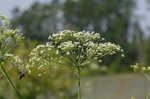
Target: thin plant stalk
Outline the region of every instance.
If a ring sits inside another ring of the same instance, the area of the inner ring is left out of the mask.
[[[4,68],[2,64],[0,64],[0,67],[4,76],[5,76],[11,86],[15,91],[15,92],[19,99],[20,99],[21,95],[19,91],[17,89],[15,85],[6,71],[6,69]]]
[[[81,84],[80,71],[80,66],[78,66],[77,69],[77,88],[78,86],[77,95],[78,98],[76,99],[81,99]]]

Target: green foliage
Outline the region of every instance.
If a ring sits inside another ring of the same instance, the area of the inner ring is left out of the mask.
[[[131,0],[125,0],[127,1],[121,0],[99,0],[80,0],[76,1],[72,0],[66,0],[66,2],[64,4],[64,10],[65,20],[66,24],[69,24],[73,26],[79,30],[92,30],[98,32],[102,32],[104,36],[105,37],[109,40],[107,41],[112,41],[121,45],[123,45],[127,43],[127,33],[132,10],[131,5],[132,7],[133,1]]]
[[[12,78],[13,78],[14,82],[16,85],[18,91],[22,94],[22,98],[18,98],[21,99],[36,99],[38,98],[43,99],[43,98],[45,99],[49,97],[49,98],[64,99],[75,99],[74,96],[75,91],[74,90],[72,87],[74,83],[74,79],[71,76],[70,72],[61,71],[57,70],[55,71],[51,71],[51,75],[39,77],[40,76],[36,77],[34,74],[32,75],[25,74],[25,77],[20,80],[19,78],[18,80],[18,73],[13,69],[12,69],[8,71]],[[5,80],[6,79],[1,79],[0,85],[1,87],[0,92],[0,96],[4,97],[4,99],[16,99],[16,95],[14,94],[12,89],[10,88]],[[8,94],[10,95],[7,95]]]
[[[58,28],[58,23],[62,21],[60,20],[59,20],[57,16],[59,6],[55,4],[59,4],[58,0],[54,0],[51,5],[51,3],[43,4],[38,3],[40,2],[35,2],[30,8],[26,10],[22,13],[23,12],[19,12],[18,8],[14,9],[14,16],[15,16],[13,20],[12,19],[12,24],[13,22],[14,26],[18,26],[22,28],[20,29],[23,29],[25,37],[33,40],[46,41],[49,34],[53,32],[57,32],[55,31],[58,30],[59,26]]]
[[[23,28],[26,37],[33,39],[46,40],[48,35],[53,32],[57,32],[60,28],[63,29],[68,28],[66,29],[86,30],[95,31],[100,33],[102,32],[104,36],[109,40],[107,41],[112,41],[121,45],[125,45],[127,42],[128,36],[128,32],[130,20],[133,4],[133,0],[125,0],[127,1],[121,0],[99,0],[101,1],[95,0],[76,0],[78,1],[72,0],[64,0],[64,3],[59,0],[52,0],[51,3],[37,3],[39,2],[34,3],[31,7],[23,12],[19,12],[17,8],[14,12],[14,19],[12,20],[15,25]]]
[[[3,61],[3,65],[7,70],[7,74],[11,75],[10,77],[13,82],[16,86],[15,86],[17,90],[21,93],[22,97],[18,99],[36,99],[39,97],[47,98],[47,97],[59,99],[73,99],[74,97],[75,91],[73,90],[74,80],[72,75],[72,71],[66,68],[67,69],[62,69],[64,70],[58,68],[54,70],[50,70],[48,75],[41,76],[37,76],[37,72],[39,73],[38,71],[34,71],[32,74],[28,74],[25,69],[25,64],[28,64],[28,55],[34,46],[38,44],[37,42],[30,41],[27,41],[23,42],[19,42],[19,46],[13,51],[15,53],[11,54],[8,54],[6,55],[10,57],[4,62]],[[0,97],[4,97],[4,99],[16,99],[16,95],[11,88],[5,80],[5,75],[4,75],[0,73],[0,81],[1,79],[0,86],[1,86],[0,93]],[[10,95],[6,95],[8,94],[10,94]]]

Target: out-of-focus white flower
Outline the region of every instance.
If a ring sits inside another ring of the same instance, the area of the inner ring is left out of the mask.
[[[13,57],[13,54],[7,53],[3,56],[9,57]]]

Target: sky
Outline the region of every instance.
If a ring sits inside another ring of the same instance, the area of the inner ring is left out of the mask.
[[[134,14],[137,18],[135,19],[139,21],[137,22],[139,22],[141,27],[142,27],[142,29],[145,33],[146,35],[150,35],[149,30],[150,32],[150,3],[149,5],[147,1],[149,0],[136,0],[137,4],[137,7],[135,11],[134,10]],[[2,13],[6,15],[11,18],[11,11],[12,11],[14,7],[18,7],[22,9],[23,10],[28,8],[28,6],[29,8],[31,4],[36,1],[44,2],[51,1],[49,0],[0,0],[0,13]]]
[[[150,32],[149,34],[150,28],[150,1],[149,3],[150,0],[136,0],[137,2],[137,7],[135,11],[134,10],[134,14],[137,18],[137,22],[138,20],[140,24],[140,27],[142,27],[142,29],[145,33],[145,34],[150,36]]]
[[[30,3],[31,5],[33,1],[36,1],[34,0],[0,0],[0,13],[2,13],[10,17],[11,16],[11,12],[13,8],[17,6],[21,7],[21,9],[22,9],[26,8],[30,6]]]
[[[10,17],[11,17],[11,11],[12,11],[14,7],[18,7],[22,9],[23,10],[29,7],[32,3],[36,1],[44,2],[51,1],[49,0],[0,0],[0,13],[2,13]]]

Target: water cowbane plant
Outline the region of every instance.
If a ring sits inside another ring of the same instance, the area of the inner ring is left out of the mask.
[[[80,73],[83,68],[88,65],[92,63],[90,62],[93,61],[102,62],[102,58],[109,55],[113,55],[117,53],[122,52],[122,50],[119,45],[116,45],[110,42],[104,42],[104,40],[99,33],[89,32],[84,31],[78,32],[67,30],[65,30],[60,32],[51,34],[48,39],[50,40],[44,44],[38,45],[35,49],[34,48],[30,54],[30,57],[29,62],[26,67],[27,70],[29,74],[38,71],[37,75],[40,76],[48,72],[50,72],[49,70],[56,68],[65,68],[66,66],[71,69],[75,71],[73,72],[76,74],[78,90],[77,91],[77,99],[81,99],[81,84],[80,77],[81,77]]]
[[[5,68],[5,63],[9,60],[13,59],[13,53],[16,47],[18,42],[24,38],[20,35],[18,30],[11,29],[10,26],[9,21],[6,16],[5,16],[1,14],[0,15],[0,24],[1,22],[0,27],[0,65],[1,71],[5,77],[6,77],[10,84],[14,89],[19,97],[19,95],[20,95],[11,79],[10,78]]]

